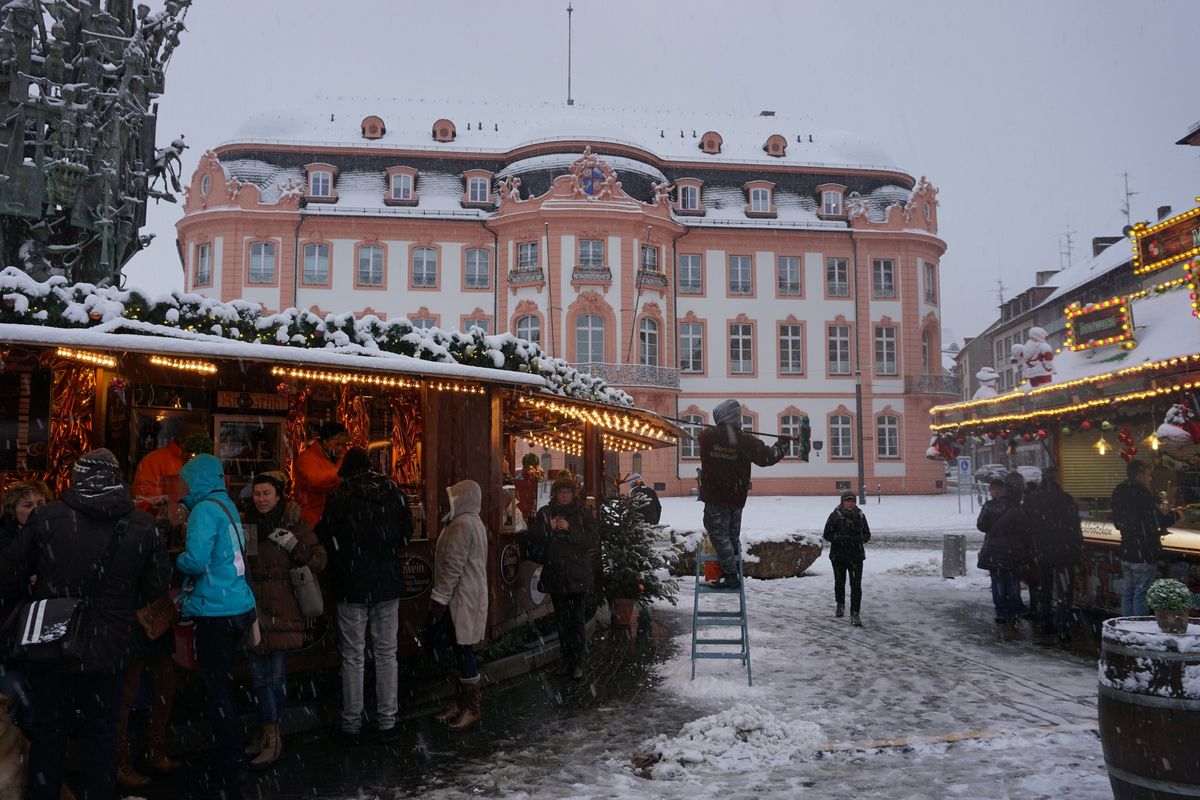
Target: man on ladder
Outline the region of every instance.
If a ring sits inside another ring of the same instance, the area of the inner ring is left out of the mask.
[[[714,426],[701,431],[699,442],[702,473],[704,477],[700,490],[700,499],[704,504],[703,524],[720,561],[722,577],[711,584],[713,589],[740,589],[740,530],[742,514],[750,484],[751,464],[767,467],[777,463],[786,455],[788,439],[782,436],[770,447],[741,428],[741,406],[737,400],[729,399],[714,408]]]

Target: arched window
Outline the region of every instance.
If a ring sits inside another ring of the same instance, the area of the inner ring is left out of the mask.
[[[304,255],[302,282],[306,284],[324,284],[329,282],[329,246],[322,244],[306,244],[303,251]]]
[[[485,289],[489,287],[490,281],[490,253],[484,249],[467,249],[466,254],[466,271],[465,284],[467,288],[478,288]]]
[[[605,348],[604,344],[605,328],[604,320],[600,315],[584,314],[579,317],[576,322],[576,362],[581,363],[605,363]]]
[[[829,417],[829,436],[830,458],[849,458],[853,457],[852,420],[849,414],[836,414]]]
[[[899,458],[900,454],[899,447],[899,420],[896,415],[884,414],[877,417],[877,454],[879,458]]]
[[[358,250],[357,282],[358,286],[372,286],[376,287],[384,285],[384,257],[383,248],[378,246],[363,246]]]
[[[516,324],[516,335],[520,338],[533,343],[540,343],[540,321],[536,315],[526,315],[517,319]]]
[[[413,249],[412,280],[412,286],[417,287],[435,288],[437,284],[437,250],[429,247],[417,247]]]
[[[485,203],[489,201],[489,183],[488,179],[481,177],[472,177],[469,182],[468,189],[468,193],[469,201],[475,203]]]
[[[648,366],[659,366],[659,327],[656,320],[649,318],[644,318],[640,321],[639,332],[640,345],[639,352],[639,363]]]
[[[250,283],[275,283],[275,244],[271,242],[254,242],[249,246],[250,264],[248,277]]]
[[[682,418],[682,427],[687,435],[681,439],[681,458],[697,459],[701,456],[698,439],[703,429],[703,419],[700,415],[692,414],[685,414]]]
[[[802,416],[791,414],[785,414],[780,417],[780,434],[791,437],[787,443],[786,458],[799,458],[799,440]]]

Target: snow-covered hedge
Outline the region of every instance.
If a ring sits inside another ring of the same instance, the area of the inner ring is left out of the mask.
[[[71,284],[59,276],[40,283],[14,267],[0,270],[0,322],[40,325],[62,328],[85,328],[121,318],[245,342],[305,348],[332,348],[353,345],[432,361],[539,374],[555,392],[567,397],[631,406],[634,401],[625,391],[609,387],[604,380],[582,373],[563,360],[545,355],[538,345],[508,334],[486,335],[476,328],[469,332],[416,329],[405,317],[384,321],[371,314],[359,318],[349,313],[321,315],[293,308],[269,315],[256,303],[239,300],[224,303],[197,294],[176,292],[156,297],[135,289],[100,288],[87,283]]]

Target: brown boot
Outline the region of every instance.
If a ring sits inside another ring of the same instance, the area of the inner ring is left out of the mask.
[[[481,719],[481,685],[478,678],[472,683],[459,683],[462,687],[462,710],[459,716],[449,724],[449,729],[455,731],[465,730],[478,724]]]
[[[258,756],[251,761],[249,765],[251,769],[264,769],[268,767],[281,757],[283,749],[279,722],[263,723],[263,734],[262,749]]]
[[[248,758],[252,758],[258,755],[262,752],[263,746],[264,732],[263,727],[260,723],[256,728],[250,743],[245,748],[245,753]]]
[[[151,779],[137,772],[133,765],[128,743],[127,733],[129,714],[129,710],[126,706],[121,711],[117,736],[117,754],[118,758],[117,783],[121,786],[127,788],[139,788],[144,787],[151,783]]]
[[[464,683],[457,681],[455,688],[455,695],[454,700],[449,707],[435,716],[434,719],[439,722],[444,724],[448,724],[460,714],[464,705],[463,692]]]

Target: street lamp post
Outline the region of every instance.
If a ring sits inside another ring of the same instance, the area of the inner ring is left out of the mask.
[[[857,274],[857,243],[853,234],[853,230],[848,220],[848,229],[851,245],[851,281],[853,296],[855,383],[855,406],[857,469],[859,502],[860,506],[866,503],[863,413],[862,376],[861,363],[861,336],[859,306],[859,288]]]

